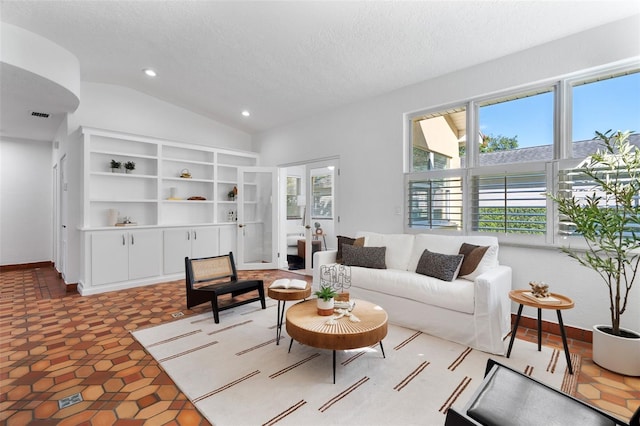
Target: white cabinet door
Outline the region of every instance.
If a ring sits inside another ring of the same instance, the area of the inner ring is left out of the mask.
[[[164,273],[165,275],[178,273],[184,273],[184,258],[191,256],[191,228],[177,228],[175,229],[166,229],[163,233],[163,257]]]
[[[233,252],[235,257],[237,257],[237,231],[235,225],[231,226],[221,226],[219,230],[220,233],[219,238],[219,250],[220,254],[228,254],[229,252]]]
[[[219,231],[218,227],[201,227],[192,229],[191,248],[191,258],[199,258],[215,256],[219,255]]]
[[[215,256],[219,254],[219,236],[218,227],[199,227],[197,228],[180,228],[164,230],[163,237],[163,241],[164,251],[163,256],[164,274],[184,273],[184,257],[197,258]]]
[[[128,249],[127,232],[105,232],[91,234],[91,279],[92,285],[100,285],[108,283],[124,281],[128,280]]]
[[[162,235],[160,230],[139,230],[128,232],[129,254],[129,279],[136,279],[162,275],[161,255],[162,239]]]

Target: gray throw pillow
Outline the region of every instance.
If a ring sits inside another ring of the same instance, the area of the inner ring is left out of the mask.
[[[436,278],[445,281],[453,281],[457,276],[464,257],[464,255],[447,255],[439,253],[430,252],[429,250],[424,250],[416,269],[416,273]]]
[[[378,269],[386,269],[385,257],[386,255],[386,247],[359,247],[359,246],[343,244],[342,248],[343,252],[343,263],[347,266],[355,266]]]

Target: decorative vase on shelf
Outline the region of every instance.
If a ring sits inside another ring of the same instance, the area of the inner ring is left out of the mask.
[[[109,209],[107,213],[108,213],[108,217],[107,222],[108,226],[115,226],[118,220],[118,216],[119,214],[118,210],[114,209]]]

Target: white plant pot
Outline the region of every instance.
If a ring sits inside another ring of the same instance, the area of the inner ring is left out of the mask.
[[[640,376],[640,338],[628,338],[612,335],[604,332],[599,329],[601,327],[610,327],[603,325],[595,325],[593,328],[593,361],[600,366],[608,370],[627,376]],[[638,333],[629,330],[625,330],[631,333],[638,335]]]
[[[332,315],[334,311],[334,299],[332,298],[326,301],[318,297],[317,302],[317,310],[319,315],[326,316]]]

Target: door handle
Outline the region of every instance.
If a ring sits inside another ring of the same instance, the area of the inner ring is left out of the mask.
[[[311,226],[310,225],[306,225],[305,228],[306,229],[311,229]]]
[[[245,226],[241,224],[238,225],[239,228],[243,228]]]
[[[126,241],[125,236],[126,235],[122,234],[122,244],[123,246],[126,245]]]
[[[194,240],[197,240],[197,232],[194,230],[193,232]]]
[[[131,235],[131,245],[134,245],[135,241],[134,243],[134,237],[135,236]]]

